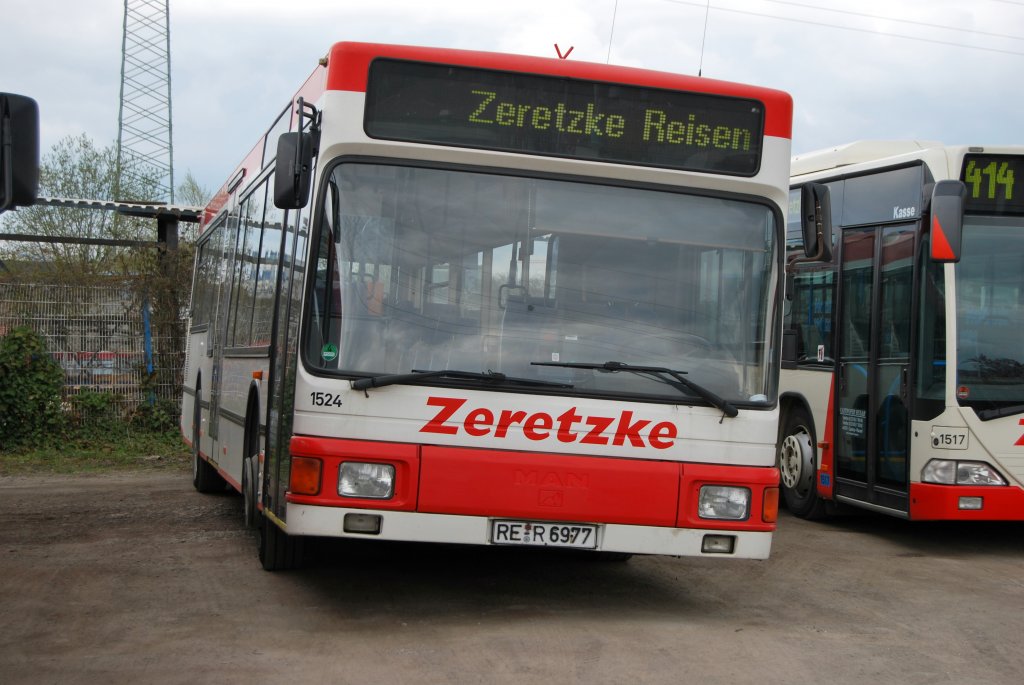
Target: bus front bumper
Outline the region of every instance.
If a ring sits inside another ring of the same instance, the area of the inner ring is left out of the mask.
[[[292,535],[476,545],[522,544],[534,548],[551,545],[524,544],[521,540],[509,539],[504,543],[495,541],[495,524],[507,520],[480,516],[341,508],[288,503],[286,532]],[[594,526],[596,537],[593,551],[622,553],[766,559],[770,552],[773,532],[685,528],[619,524],[588,524]],[[375,532],[351,532],[351,521],[376,521]],[[554,526],[572,527],[578,524],[536,521],[536,525],[550,528]]]

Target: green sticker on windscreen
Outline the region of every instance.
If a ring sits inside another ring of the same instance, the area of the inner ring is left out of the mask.
[[[328,362],[334,361],[338,356],[338,347],[330,342],[322,347],[321,354],[322,359]]]

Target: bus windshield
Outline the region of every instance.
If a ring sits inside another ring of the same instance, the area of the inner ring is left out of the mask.
[[[961,403],[982,410],[1024,404],[1024,262],[1024,217],[966,216],[964,225],[962,258],[956,267],[956,290],[958,325],[958,396]]]
[[[320,372],[356,376],[447,370],[500,374],[552,383],[529,388],[533,392],[569,393],[600,397],[638,396],[651,401],[706,404],[704,400],[652,375],[570,366],[615,363],[672,368],[686,373],[686,379],[736,404],[771,406],[776,390],[769,370],[772,363],[779,265],[777,220],[768,204],[669,191],[486,173],[345,161],[331,169],[324,191],[313,263],[317,269],[305,319],[306,364]],[[469,382],[466,376],[436,374],[437,383]],[[521,384],[497,389],[522,391]]]

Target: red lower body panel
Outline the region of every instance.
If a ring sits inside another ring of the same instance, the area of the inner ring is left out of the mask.
[[[912,483],[910,490],[910,519],[915,520],[995,520],[1018,521],[1024,520],[1024,489],[1010,486],[958,486]],[[959,505],[961,497],[977,497],[982,499],[982,508],[978,510],[968,510],[960,509]]]
[[[288,501],[311,505],[420,512],[424,513],[650,526],[763,531],[775,530],[774,518],[763,520],[765,490],[778,488],[778,469],[585,456],[416,445],[296,436],[291,440],[291,455],[322,459],[322,482],[319,494],[306,496],[288,494]],[[370,500],[342,497],[337,494],[338,468],[343,461],[387,462],[396,466],[395,496],[388,500]],[[702,485],[743,486],[751,491],[750,516],[744,521],[705,520],[697,516],[697,502]]]
[[[426,512],[570,521],[593,521],[642,525],[671,526],[675,524],[679,495],[679,463],[542,454],[431,447],[423,447],[422,452],[419,511]]]

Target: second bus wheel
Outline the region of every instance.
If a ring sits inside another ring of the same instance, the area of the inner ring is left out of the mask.
[[[820,518],[825,512],[824,502],[818,496],[815,483],[816,467],[812,422],[806,411],[800,407],[792,407],[786,414],[781,427],[777,458],[780,474],[782,492],[787,508],[796,516],[808,519]]]

